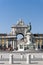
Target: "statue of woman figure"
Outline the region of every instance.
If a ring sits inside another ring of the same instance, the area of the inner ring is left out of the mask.
[[[31,30],[31,23],[29,23],[27,31],[28,32],[32,31]]]

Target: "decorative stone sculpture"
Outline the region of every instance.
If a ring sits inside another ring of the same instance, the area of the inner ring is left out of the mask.
[[[27,31],[28,32],[32,31],[31,30],[31,23],[29,23]]]

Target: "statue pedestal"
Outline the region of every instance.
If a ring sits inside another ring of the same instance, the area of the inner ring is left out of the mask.
[[[18,51],[24,51],[24,46],[23,44],[21,49],[19,44],[18,46]]]
[[[32,40],[31,41],[32,37],[31,39],[31,33],[29,31],[26,35],[27,39],[27,44],[30,44]]]

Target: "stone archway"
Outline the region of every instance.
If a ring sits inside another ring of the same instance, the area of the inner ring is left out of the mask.
[[[15,44],[13,45],[16,48],[17,47],[17,36],[18,34],[22,34],[23,35],[23,38],[27,37],[27,41],[29,38],[28,38],[30,34],[27,34],[27,33],[30,33],[31,30],[31,24],[27,25],[23,22],[23,20],[19,20],[16,25],[14,25],[11,27],[12,29],[11,29],[11,34],[16,37],[14,38],[14,43],[13,44]],[[14,45],[15,45],[15,46]]]
[[[22,46],[20,46],[24,41],[24,35],[22,33],[18,33],[20,34],[17,34],[17,47],[19,49],[18,47],[21,47],[22,49]]]
[[[19,40],[25,37],[24,36],[22,33],[20,33],[15,36],[17,36],[17,40]]]

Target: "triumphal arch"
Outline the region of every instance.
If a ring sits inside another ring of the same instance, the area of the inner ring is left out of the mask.
[[[30,42],[31,37],[30,39],[31,35],[31,31],[30,33],[31,29],[31,23],[28,24],[30,25],[26,25],[22,19],[19,20],[19,22],[18,20],[16,25],[12,25],[11,30],[11,35],[14,36],[12,46],[13,44],[13,49],[17,49],[15,48],[19,47],[20,43],[21,45],[24,44],[29,44]],[[18,42],[17,37],[18,33],[19,34],[23,35],[23,39],[19,40]]]
[[[27,45],[27,47],[29,43],[30,45],[32,37],[31,36],[31,23],[28,24],[30,25],[26,25],[22,19],[18,20],[20,21],[16,21],[18,22],[14,25],[12,25],[11,30],[12,31],[8,34],[0,34],[0,46],[4,47],[5,48],[11,48],[9,47],[13,48],[13,50],[18,48],[20,51],[20,47],[22,49],[23,48],[25,48],[23,47]],[[17,35],[20,34],[24,37],[19,40],[17,39]]]

